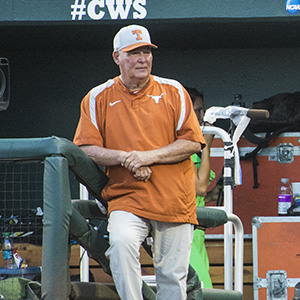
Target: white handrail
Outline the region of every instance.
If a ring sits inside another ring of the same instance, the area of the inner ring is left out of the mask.
[[[80,246],[80,255],[81,259],[80,264],[80,281],[85,282],[89,282],[89,258],[86,251],[83,247]],[[80,199],[83,200],[88,200],[89,198],[89,194],[87,189],[84,185],[80,184]]]
[[[233,223],[235,230],[235,286],[235,290],[240,292],[243,293],[243,269],[244,247],[244,231],[242,223],[239,217],[234,214],[227,214],[228,216],[228,220]]]

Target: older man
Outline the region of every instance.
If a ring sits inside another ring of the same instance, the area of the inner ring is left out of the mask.
[[[194,224],[197,225],[193,165],[189,156],[200,151],[205,142],[190,99],[189,95],[179,82],[151,75],[152,61],[152,49],[158,47],[151,43],[150,35],[146,27],[131,25],[122,28],[116,35],[113,42],[113,58],[120,70],[120,75],[92,89],[83,100],[81,106],[81,115],[74,140],[96,163],[106,167],[109,180],[101,195],[108,203],[109,225],[108,224],[110,246],[106,254],[110,260],[110,266],[115,284],[121,299],[134,300],[142,300],[142,282],[139,258],[139,248],[147,236],[151,233],[153,240],[153,255],[157,286],[157,300],[186,300],[186,281],[189,262],[189,255],[193,236]]]

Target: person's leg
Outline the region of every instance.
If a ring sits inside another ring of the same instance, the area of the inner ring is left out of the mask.
[[[140,254],[139,250],[142,243],[147,236],[149,231],[149,223],[145,220],[133,214],[123,211],[114,211],[110,213],[108,226],[110,246],[106,253],[107,256],[110,260],[110,266],[114,281],[121,300],[143,300],[142,291],[142,284],[141,269],[139,259]]]
[[[153,245],[153,255],[156,278],[157,290],[157,300],[163,300],[167,299],[178,300],[186,300],[187,294],[186,287],[191,245],[193,236],[194,225],[190,224],[168,223],[164,222],[150,221],[152,226],[152,234],[154,242]]]
[[[212,288],[212,283],[209,272],[209,261],[205,245],[205,232],[199,229],[194,230],[194,235],[191,250],[190,260],[190,264],[197,273],[199,277],[203,284],[203,288]]]

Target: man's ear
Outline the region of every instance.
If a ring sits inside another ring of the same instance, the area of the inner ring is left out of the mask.
[[[118,66],[119,64],[119,59],[120,53],[117,51],[113,51],[112,55],[113,59]]]

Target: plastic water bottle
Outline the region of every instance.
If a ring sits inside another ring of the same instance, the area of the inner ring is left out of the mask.
[[[2,249],[4,264],[4,268],[7,269],[16,269],[17,267],[17,265],[15,263],[13,252],[14,249],[14,245],[12,240],[9,236],[9,234],[10,233],[7,232],[3,233],[3,235],[4,237],[2,245]]]
[[[278,215],[281,216],[286,216],[287,214],[288,209],[291,207],[292,203],[292,189],[288,178],[281,178],[281,184],[279,188],[278,197]]]

